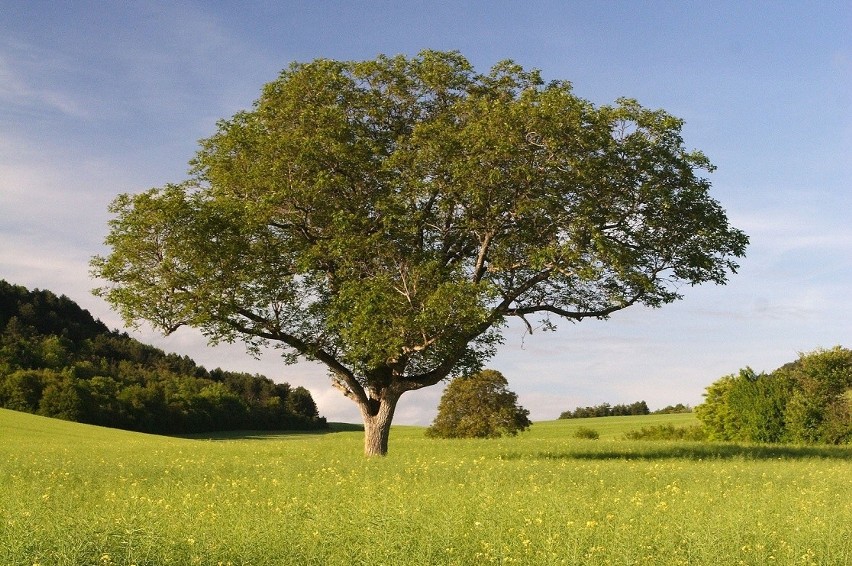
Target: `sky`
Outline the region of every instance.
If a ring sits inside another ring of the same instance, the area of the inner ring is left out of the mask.
[[[656,309],[632,307],[605,320],[561,324],[557,331],[526,334],[522,325],[509,325],[503,345],[487,366],[502,371],[533,420],[548,420],[579,406],[646,401],[652,410],[676,403],[699,404],[707,385],[746,366],[768,372],[816,348],[852,345],[852,47],[852,1],[509,1],[113,2],[0,0],[0,280],[67,295],[108,325],[165,350],[189,356],[206,367],[256,373],[308,388],[329,421],[359,422],[357,407],[330,386],[323,367],[305,362],[286,367],[273,350],[254,360],[238,345],[210,347],[198,332],[186,328],[166,338],[146,327],[128,329],[104,301],[91,295],[90,257],[105,253],[109,203],[120,193],[135,193],[183,180],[200,139],[215,133],[216,122],[251,106],[263,87],[292,62],[325,58],[362,61],[384,53],[414,55],[423,49],[458,50],[482,73],[504,58],[541,71],[544,78],[571,80],[577,95],[600,105],[624,96],[683,118],[685,146],[703,151],[718,168],[708,177],[732,224],[750,235],[751,244],[727,286],[683,287],[684,300]],[[442,386],[404,394],[394,418],[397,424],[429,424],[435,416]]]

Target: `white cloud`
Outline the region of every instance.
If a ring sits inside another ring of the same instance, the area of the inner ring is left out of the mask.
[[[36,63],[31,57],[23,57],[18,53],[0,53],[0,101],[7,107],[6,111],[14,110],[28,112],[56,112],[77,119],[89,117],[88,109],[72,95],[60,90],[38,86],[34,75],[46,73],[62,73],[62,66],[56,61],[40,59]],[[9,43],[0,44],[2,51],[9,51]],[[28,51],[36,49],[31,46],[25,46]]]
[[[40,158],[29,161],[26,156],[16,159],[9,155],[0,155],[0,232],[14,231],[16,236],[23,237],[64,248],[66,253],[77,256],[81,255],[73,248],[85,248],[88,253],[94,253],[105,231],[108,216],[107,206],[112,197],[106,189],[97,190],[103,181],[86,169],[86,165],[74,161],[69,157],[56,159]]]
[[[740,220],[741,227],[752,238],[752,246],[757,245],[764,251],[768,251],[777,255],[784,252],[813,249],[821,253],[840,251],[852,251],[852,228],[849,224],[836,222],[831,217],[837,212],[832,210],[823,213],[818,209],[802,209],[792,210],[786,209],[753,214]]]

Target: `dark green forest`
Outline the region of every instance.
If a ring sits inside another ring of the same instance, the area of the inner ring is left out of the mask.
[[[308,430],[326,428],[308,389],[275,382],[263,376],[217,369],[208,371],[188,357],[162,351],[116,331],[112,331],[70,299],[45,290],[31,290],[0,280],[0,407],[79,422],[150,433],[177,434],[232,430]]]

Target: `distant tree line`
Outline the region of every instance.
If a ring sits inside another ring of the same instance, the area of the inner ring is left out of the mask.
[[[629,404],[621,404],[611,405],[608,403],[603,403],[595,406],[579,407],[573,410],[564,411],[560,414],[559,419],[567,419],[601,417],[658,414],[690,413],[694,410],[688,405],[682,403],[678,403],[674,405],[669,405],[661,409],[650,411],[645,401],[640,401]]]
[[[661,409],[656,410],[651,412],[651,414],[671,414],[690,413],[694,411],[691,406],[682,403],[678,403],[674,405],[669,405]]]
[[[289,429],[307,430],[327,427],[325,419],[320,417],[315,403],[307,389],[274,382],[264,376],[216,369],[209,371],[186,356],[170,354],[109,329],[68,298],[43,290],[32,291],[0,280],[0,407],[85,423],[145,432],[173,434],[244,429],[269,430]]]
[[[651,413],[645,401],[639,401],[631,404],[621,404],[611,405],[608,403],[603,403],[595,406],[579,407],[572,411],[565,411],[560,414],[559,419],[566,419],[616,416],[637,415],[646,415]]]
[[[706,430],[710,439],[755,442],[774,442],[848,444],[852,441],[852,351],[838,346],[800,355],[799,359],[769,373],[756,373],[750,368],[741,369],[738,374],[723,377],[707,387],[704,403],[696,407],[696,414]]]

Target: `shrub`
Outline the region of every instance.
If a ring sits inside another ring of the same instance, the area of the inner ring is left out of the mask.
[[[794,383],[794,390],[785,415],[788,439],[797,442],[814,443],[818,442],[845,443],[852,441],[852,426],[849,419],[852,409],[852,351],[838,346],[831,349],[820,349],[807,354],[802,354],[798,360],[779,369],[775,373],[788,377]]]
[[[852,351],[839,347],[823,349],[800,355],[799,359],[780,368],[769,374],[758,374],[749,368],[740,370],[739,374],[726,376],[707,387],[704,403],[696,408],[696,414],[707,430],[710,439],[758,442],[847,443],[852,440]]]
[[[574,433],[574,438],[596,440],[600,436],[597,430],[590,428],[591,427],[579,426]]]

